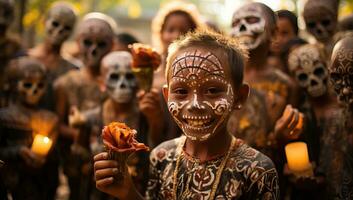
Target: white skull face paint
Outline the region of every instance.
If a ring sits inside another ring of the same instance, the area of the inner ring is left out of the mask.
[[[294,74],[297,81],[302,88],[305,88],[309,95],[313,97],[318,97],[323,95],[327,92],[328,88],[328,72],[325,61],[320,54],[320,49],[314,45],[309,44],[305,45],[299,47],[290,53],[288,62],[290,71]]]
[[[233,16],[232,23],[232,29],[231,33],[233,37],[238,37],[241,43],[243,43],[248,50],[252,50],[257,48],[260,44],[264,42],[265,38],[265,23],[266,23],[264,15],[260,6],[255,4],[250,6],[245,6],[236,11]]]
[[[66,40],[67,40],[72,33],[73,31],[76,19],[76,16],[74,12],[69,6],[64,4],[65,3],[60,3],[55,5],[49,10],[47,18],[45,23],[45,27],[47,36],[46,36],[48,41],[54,45],[60,45]]]
[[[303,15],[305,22],[307,31],[313,35],[317,40],[323,43],[327,43],[330,39],[336,32],[337,18],[337,11],[336,6],[332,5],[336,1],[326,1],[322,0],[318,1],[314,0],[308,0],[305,5]]]
[[[132,101],[135,97],[137,86],[137,82],[135,77],[131,69],[132,56],[128,52],[122,51],[112,52],[105,56],[102,61],[102,69],[106,70],[105,77],[105,84],[107,88],[107,91],[109,95],[115,102],[120,103],[127,103]]]
[[[111,50],[113,42],[113,33],[112,29],[109,24],[105,21],[101,19],[93,18],[85,19],[80,26],[78,36],[79,47],[83,62],[87,67],[95,68],[99,68],[101,60],[107,53]]]
[[[45,91],[46,87],[45,73],[45,69],[43,65],[37,61],[27,57],[19,58],[17,72],[18,76],[16,92],[17,92],[17,99],[22,103],[26,105],[35,106],[39,101],[43,95]]]
[[[168,107],[170,112],[177,123],[187,137],[193,140],[203,141],[206,140],[219,131],[220,128],[228,117],[232,109],[234,98],[232,86],[226,75],[225,71],[218,58],[212,52],[200,49],[192,48],[177,55],[171,66],[170,74],[168,102]]]

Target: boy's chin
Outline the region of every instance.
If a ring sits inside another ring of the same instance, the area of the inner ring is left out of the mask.
[[[209,134],[201,134],[203,135],[199,134],[197,135],[188,133],[184,133],[185,136],[189,139],[193,141],[204,142],[208,140],[212,137],[212,134],[208,133]]]
[[[221,131],[222,133],[222,130],[214,130],[216,131],[205,133],[200,132],[194,133],[192,133],[184,131],[184,135],[189,139],[193,141],[201,142],[205,142],[215,138],[218,134],[219,136]]]

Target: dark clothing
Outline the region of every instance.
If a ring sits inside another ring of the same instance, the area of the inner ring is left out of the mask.
[[[33,130],[31,126],[31,113],[26,113],[14,106],[8,107],[0,110],[0,159],[6,163],[0,171],[0,189],[2,184],[9,193],[13,196],[14,200],[49,200],[55,198],[56,190],[58,183],[58,166],[57,151],[53,148],[47,156],[45,164],[37,169],[27,165],[26,163],[20,155],[20,150],[22,147],[26,147],[30,148],[33,141]]]

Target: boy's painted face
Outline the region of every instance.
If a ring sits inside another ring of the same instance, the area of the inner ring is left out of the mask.
[[[184,34],[191,30],[194,27],[193,23],[187,15],[188,14],[174,13],[169,15],[166,19],[162,30],[161,37],[163,45],[164,50],[166,51],[170,44],[179,37],[179,36]]]
[[[204,48],[189,47],[178,52],[172,62],[169,74],[168,103],[168,109],[175,120],[186,136],[192,140],[204,141],[215,135],[225,127],[226,122],[233,107],[234,95],[231,80],[230,72],[225,53],[220,50],[211,50]]]

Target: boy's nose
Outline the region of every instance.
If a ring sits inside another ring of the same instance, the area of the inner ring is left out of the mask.
[[[194,109],[205,109],[205,106],[201,105],[200,105],[197,94],[193,94],[193,98],[189,105],[187,107],[188,110],[190,111]]]

